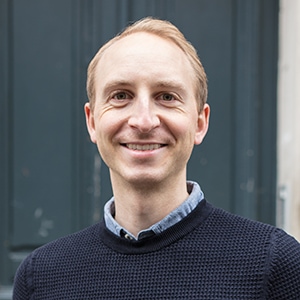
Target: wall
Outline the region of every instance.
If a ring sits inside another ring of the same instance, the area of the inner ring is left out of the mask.
[[[278,102],[278,189],[277,212],[277,222],[278,226],[282,227],[300,241],[300,1],[281,0],[280,5],[279,50]]]

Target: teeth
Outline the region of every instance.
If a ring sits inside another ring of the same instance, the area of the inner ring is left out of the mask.
[[[157,149],[161,147],[161,144],[146,144],[142,145],[138,144],[126,144],[126,145],[129,149],[143,151],[152,150]]]

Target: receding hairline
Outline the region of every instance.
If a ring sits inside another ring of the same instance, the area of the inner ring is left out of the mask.
[[[98,51],[90,63],[88,69],[87,92],[91,107],[93,109],[95,101],[95,71],[104,53],[114,44],[122,39],[135,33],[145,33],[154,35],[170,42],[178,47],[183,53],[189,62],[193,70],[195,77],[195,94],[200,112],[207,100],[207,80],[205,72],[196,50],[190,42],[185,37],[181,31],[177,27],[167,20],[162,20],[150,17],[146,17],[136,22],[131,24],[121,32],[102,46]]]

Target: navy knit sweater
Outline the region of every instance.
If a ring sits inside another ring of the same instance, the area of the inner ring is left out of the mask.
[[[34,251],[21,265],[16,275],[13,299],[23,300],[32,299],[138,299],[300,299],[300,246],[298,242],[281,230],[268,225],[252,221],[233,215],[215,207],[203,200],[196,209],[181,221],[157,236],[138,241],[131,241],[112,234],[105,226],[104,221],[79,232],[52,242]]]

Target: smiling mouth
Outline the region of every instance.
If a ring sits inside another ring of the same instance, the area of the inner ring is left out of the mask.
[[[146,151],[155,150],[165,146],[164,144],[131,144],[127,143],[129,144],[124,144],[128,149],[140,151]]]

